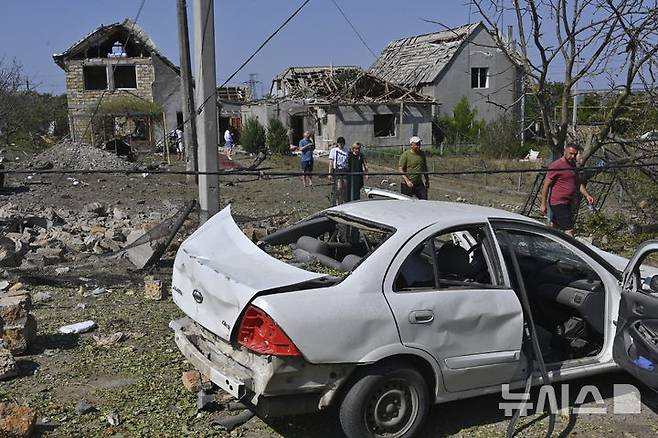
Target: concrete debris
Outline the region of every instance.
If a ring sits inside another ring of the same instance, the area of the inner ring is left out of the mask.
[[[37,304],[45,302],[50,301],[52,298],[51,294],[47,292],[37,292],[32,295],[32,300],[33,304]]]
[[[98,202],[93,202],[87,204],[82,207],[82,212],[94,216],[104,216],[107,214],[106,207],[102,203]]]
[[[99,287],[92,290],[89,294],[85,294],[85,295],[90,296],[97,297],[105,294],[111,292],[111,291],[112,290],[101,287]]]
[[[12,288],[9,291],[0,297],[0,338],[6,347],[14,355],[19,355],[25,353],[28,349],[31,342],[36,338],[37,326],[36,321],[33,316],[29,313],[32,306],[31,296],[27,292]]]
[[[0,380],[8,379],[14,377],[18,374],[18,370],[15,359],[9,350],[5,348],[0,347]]]
[[[81,400],[76,403],[75,410],[76,414],[80,416],[89,413],[96,411],[97,411],[97,408],[93,405],[89,403],[85,400]]]
[[[120,419],[117,413],[111,412],[106,415],[106,418],[108,422],[111,426],[118,426],[120,423]]]
[[[197,409],[199,410],[203,410],[208,407],[208,405],[212,403],[214,400],[214,395],[210,394],[207,394],[202,388],[197,394]]]
[[[60,333],[67,334],[75,334],[84,333],[92,330],[96,328],[97,326],[95,322],[91,320],[81,322],[64,326],[59,329]]]
[[[28,438],[32,436],[36,420],[36,414],[33,409],[26,406],[22,406],[12,403],[4,402],[0,404],[0,436],[12,438]]]
[[[155,240],[150,242],[130,248],[126,252],[128,259],[139,269],[143,269],[149,262],[156,252],[161,251],[164,244],[161,241]],[[134,230],[128,235],[126,243],[128,245],[132,243],[147,233],[143,230]]]
[[[0,292],[8,290],[10,286],[10,282],[6,280],[0,280]]]
[[[56,274],[59,275],[67,273],[70,271],[70,267],[60,267],[55,269]]]
[[[79,168],[82,162],[85,169],[101,169],[124,170],[134,169],[135,165],[118,157],[116,154],[108,152],[94,146],[80,143],[68,142],[63,142],[48,149],[27,163],[27,168],[34,168],[40,163],[51,162],[54,169],[70,169]],[[72,182],[78,180],[71,178]]]
[[[117,332],[109,335],[103,335],[101,334],[97,335],[93,335],[92,337],[96,343],[97,346],[104,347],[109,347],[123,340],[126,336],[121,332]]]
[[[165,298],[164,288],[161,280],[157,280],[152,276],[148,276],[144,278],[144,294],[145,298],[158,301]]]
[[[198,393],[205,389],[209,389],[210,381],[208,377],[195,370],[190,370],[182,373],[182,381],[183,385],[189,392],[194,393]]]

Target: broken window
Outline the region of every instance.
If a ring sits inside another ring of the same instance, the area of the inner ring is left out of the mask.
[[[83,66],[84,88],[86,90],[104,90],[108,88],[107,73],[106,68],[103,64],[102,66]]]
[[[114,88],[137,88],[136,75],[136,70],[134,65],[117,65],[113,67]]]
[[[311,218],[265,237],[260,247],[274,257],[313,272],[318,272],[326,274],[338,281],[347,276],[365,259],[369,256],[392,234],[394,230],[377,224],[359,222],[351,218],[346,218],[339,215],[326,215]]]
[[[481,89],[488,88],[488,67],[475,67],[471,69],[471,87],[474,89]]]
[[[374,116],[374,137],[395,137],[395,114],[378,114]]]

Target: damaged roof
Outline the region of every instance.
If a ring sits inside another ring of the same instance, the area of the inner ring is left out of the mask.
[[[300,99],[309,100],[315,103],[324,103],[328,104],[343,103],[356,104],[404,102],[417,103],[436,103],[433,98],[419,94],[414,91],[387,81],[356,66],[334,66],[332,67],[291,67],[274,78],[272,87],[284,92],[278,99]]]
[[[251,93],[249,87],[235,86],[226,86],[222,87],[217,87],[217,98],[220,100],[230,102],[247,102],[251,100]]]
[[[483,24],[479,22],[437,32],[409,37],[391,41],[368,71],[386,80],[407,87],[415,88],[434,81],[449,63],[464,43],[475,30],[481,27],[486,29]]]
[[[117,34],[126,33],[129,35],[125,42],[132,42],[138,45],[152,56],[156,56],[180,75],[180,69],[160,52],[155,44],[144,30],[131,19],[126,19],[122,22],[119,22],[108,25],[102,25],[75,43],[63,52],[58,54],[53,54],[53,59],[62,69],[66,69],[65,60],[78,57],[85,58],[87,51],[100,45],[106,42],[111,38],[116,38]]]

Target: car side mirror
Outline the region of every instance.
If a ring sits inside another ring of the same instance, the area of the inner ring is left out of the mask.
[[[649,288],[653,291],[658,293],[658,275],[653,275],[650,280],[649,283]]]

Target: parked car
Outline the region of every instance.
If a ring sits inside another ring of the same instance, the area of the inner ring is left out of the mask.
[[[500,391],[503,383],[519,389],[530,375],[538,373],[525,345],[524,322],[534,319],[533,329],[550,378],[556,382],[623,368],[653,388],[658,388],[658,240],[644,243],[630,261],[611,255],[526,217],[504,211],[472,205],[420,200],[369,200],[335,206],[252,244],[231,218],[229,206],[205,223],[181,245],[176,257],[172,283],[174,301],[188,316],[172,322],[176,343],[187,359],[220,388],[242,401],[261,416],[289,415],[337,406],[342,427],[348,437],[411,437],[419,431],[430,405]],[[529,304],[524,312],[523,295]]]

